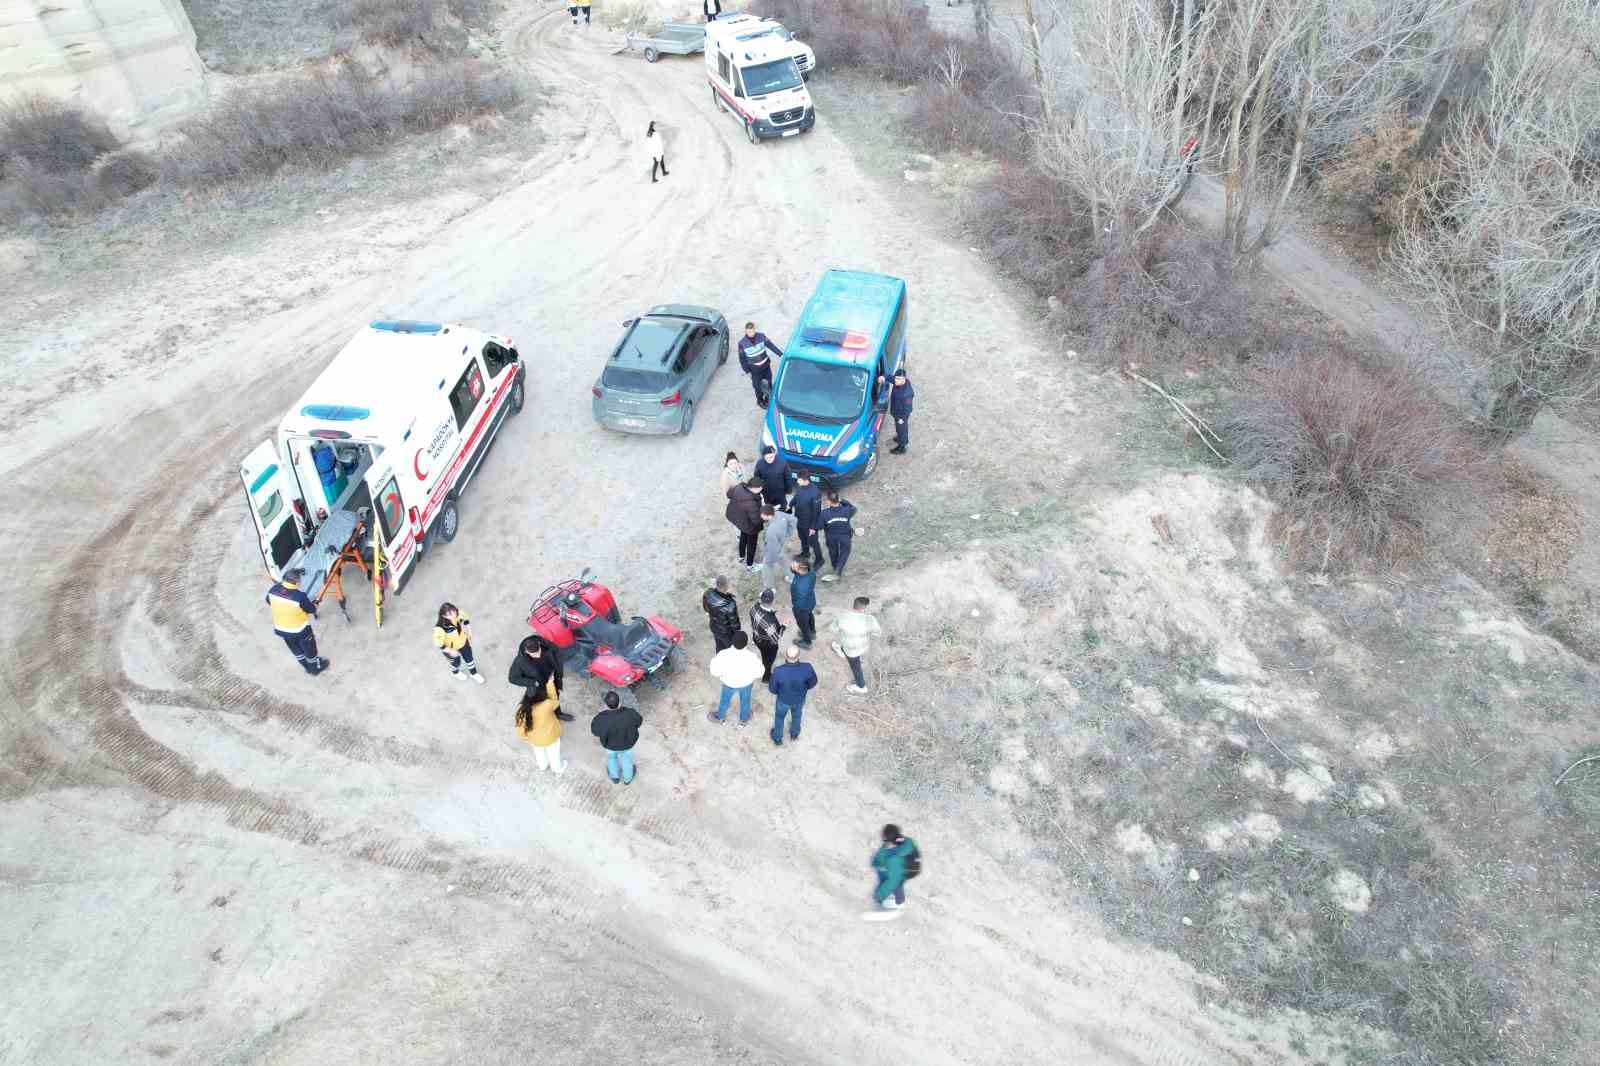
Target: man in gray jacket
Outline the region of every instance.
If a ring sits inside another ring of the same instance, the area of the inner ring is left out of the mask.
[[[787,539],[796,530],[796,520],[791,513],[768,506],[763,508],[761,514],[765,526],[762,536],[762,578],[764,590],[775,590],[781,573],[786,567],[787,560],[785,547]]]

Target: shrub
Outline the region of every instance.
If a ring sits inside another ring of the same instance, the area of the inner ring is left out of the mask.
[[[120,144],[103,121],[74,104],[36,93],[22,94],[0,109],[0,155],[8,174],[13,160],[22,159],[34,168],[52,174],[70,174],[86,170],[102,155],[116,150]]]
[[[1476,469],[1480,457],[1457,418],[1436,399],[1417,374],[1404,370],[1370,371],[1343,353],[1285,355],[1248,374],[1223,433],[1242,472],[1264,487],[1283,507],[1287,532],[1302,558],[1320,557],[1319,568],[1355,554],[1388,558],[1416,547],[1445,489],[1463,481]]]
[[[284,166],[328,167],[353,155],[374,150],[397,133],[433,130],[477,114],[510,108],[521,99],[516,84],[498,75],[482,75],[474,62],[461,60],[429,67],[405,84],[372,76],[353,63],[343,63],[334,73],[320,72],[270,87],[237,92],[208,114],[193,119],[181,128],[182,139],[163,159],[163,172],[178,183],[206,185],[274,173]]]
[[[154,184],[159,175],[155,161],[141,151],[129,149],[110,154],[101,160],[94,173],[96,189],[104,200],[108,201],[127,197]]]
[[[459,51],[465,39],[459,28],[449,25],[452,18],[462,26],[487,25],[492,19],[498,6],[495,0],[357,0],[347,8],[334,13],[334,25],[352,27],[361,39],[394,47],[419,44],[446,51]]]

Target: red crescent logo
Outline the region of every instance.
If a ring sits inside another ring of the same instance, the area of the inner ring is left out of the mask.
[[[427,476],[426,472],[422,469],[420,463],[423,453],[419,448],[415,454],[413,466],[414,472],[419,482],[425,482]]]

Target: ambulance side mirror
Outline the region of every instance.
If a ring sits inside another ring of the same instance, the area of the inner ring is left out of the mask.
[[[637,320],[633,318],[628,318],[621,323],[624,328],[630,327]]]

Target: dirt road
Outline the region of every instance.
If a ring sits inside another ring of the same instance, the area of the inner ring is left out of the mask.
[[[707,657],[693,592],[732,553],[715,487],[722,452],[753,450],[758,419],[734,363],[719,374],[691,438],[635,441],[602,434],[589,420],[587,386],[621,319],[660,299],[710,303],[783,337],[820,270],[835,264],[897,272],[911,283],[921,434],[908,464],[858,491],[869,535],[894,483],[1066,461],[1044,398],[1055,387],[1016,309],[967,250],[944,243],[859,173],[825,118],[812,137],[754,148],[710,104],[698,64],[613,56],[605,31],[574,32],[559,9],[529,9],[513,32],[517,52],[557,94],[550,104],[568,132],[523,170],[525,181],[371,272],[331,272],[291,306],[263,308],[184,342],[168,361],[105,385],[86,380],[51,404],[15,414],[0,509],[7,603],[0,879],[9,1006],[0,1028],[0,1062],[543,1062],[1154,1063],[1279,1062],[1289,1057],[1277,1026],[1196,1003],[1197,979],[1168,958],[1108,942],[1061,900],[1027,889],[974,845],[979,827],[933,808],[907,810],[846,770],[855,740],[834,713],[843,676],[830,661],[801,746],[773,751],[760,729],[705,724],[710,681],[691,675],[644,699],[648,726],[632,788],[607,783],[578,703],[565,777],[531,778],[532,756],[511,732],[513,697],[500,678],[536,589],[593,563],[632,608],[663,613],[692,631],[691,659]],[[530,397],[464,500],[462,536],[429,556],[378,632],[365,612],[319,624],[332,671],[303,677],[265,624],[262,574],[241,502],[235,466],[359,323],[380,313],[463,321],[510,333],[532,364]],[[205,288],[206,278],[175,269],[138,292],[85,293],[73,322],[92,320],[99,347],[8,352],[8,365],[63,375],[117,355],[115,337],[184,321],[176,294]],[[907,823],[930,856],[906,920],[887,926],[860,923],[873,830],[891,817]],[[448,596],[472,612],[490,685],[451,685],[428,641],[433,605]],[[650,186],[636,141],[651,118],[665,128],[671,179]],[[871,590],[878,547],[864,541],[862,573],[824,604],[824,622],[848,593]],[[320,241],[358,240],[360,230],[329,227]]]

